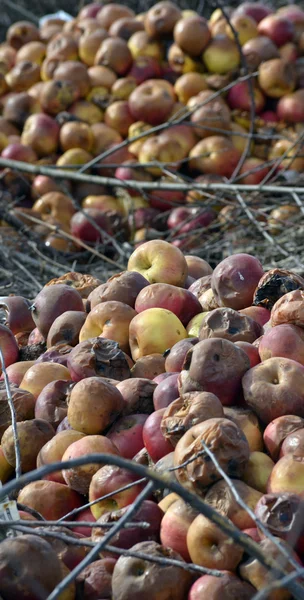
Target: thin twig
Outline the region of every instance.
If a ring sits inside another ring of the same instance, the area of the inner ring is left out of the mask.
[[[51,473],[62,469],[67,469],[93,463],[102,464],[107,463],[129,470],[135,473],[140,477],[144,477],[149,479],[162,489],[168,489],[178,495],[188,504],[194,509],[200,512],[219,527],[225,534],[243,547],[249,555],[252,555],[260,561],[262,565],[269,569],[273,569],[277,577],[285,576],[285,572],[275,558],[270,555],[265,555],[261,547],[247,535],[241,531],[230,521],[221,515],[214,509],[203,501],[198,495],[194,494],[182,486],[176,481],[172,480],[170,473],[160,473],[147,468],[142,465],[115,455],[109,455],[101,454],[93,454],[67,461],[61,461],[44,466],[23,475],[17,480],[7,482],[0,491],[0,499],[13,492],[19,490],[24,486],[31,482],[39,480]],[[296,600],[303,600],[303,588],[296,582],[290,582],[288,586]],[[55,598],[49,598],[49,600],[55,600]]]
[[[154,488],[155,484],[150,481],[137,497],[133,504],[129,506],[124,514],[112,527],[88,554],[61,582],[57,585],[49,596],[47,600],[57,600],[60,595],[76,578],[86,566],[88,566],[93,560],[97,558],[106,545],[124,526],[137,512],[144,500],[149,497]]]
[[[18,480],[21,476],[22,471],[21,466],[21,459],[20,444],[17,427],[17,422],[16,413],[12,396],[11,392],[9,379],[7,375],[3,353],[0,346],[0,359],[1,365],[5,386],[7,397],[8,404],[10,409],[12,425],[13,436],[14,442],[15,460],[16,466],[15,465],[16,480]]]

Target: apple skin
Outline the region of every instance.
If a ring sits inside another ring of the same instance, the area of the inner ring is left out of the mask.
[[[219,306],[227,306],[236,310],[244,309],[252,304],[253,297],[256,287],[264,273],[263,267],[257,258],[247,254],[242,253],[229,256],[219,263],[213,272],[211,282],[212,289]]]
[[[221,514],[229,519],[237,527],[241,530],[255,526],[254,520],[252,518],[238,503],[232,493],[227,484],[223,479],[208,487],[205,497],[205,502],[210,505]],[[233,479],[234,484],[238,494],[243,501],[253,511],[262,494],[257,490],[243,481],[238,479]]]
[[[211,575],[204,575],[197,579],[190,589],[187,600],[214,600],[231,600],[232,598],[246,600],[251,600],[255,593],[255,589],[248,583],[243,581],[233,573],[229,571],[222,571],[222,576],[218,577]]]
[[[304,366],[304,333],[303,328],[290,324],[287,323],[278,325],[267,330],[262,337],[259,344],[259,354],[262,361],[275,357],[284,357],[296,361]]]
[[[156,462],[165,456],[173,451],[173,447],[171,443],[165,439],[161,431],[161,423],[164,413],[166,409],[162,408],[157,410],[149,416],[144,425],[143,432],[143,440],[146,448],[153,461]]]
[[[288,94],[293,92],[296,86],[296,72],[293,63],[285,61],[283,58],[275,58],[264,62],[259,66],[258,73],[258,82],[260,87],[267,96],[271,98],[280,98]]]
[[[301,123],[304,119],[304,103],[303,105],[304,97],[304,89],[299,89],[292,93],[287,94],[280,98],[277,107],[277,115],[280,120],[286,121],[289,123]]]
[[[138,314],[131,320],[129,328],[129,341],[132,359],[136,361],[143,356],[155,353],[162,353],[182,339],[187,338],[187,333],[181,322],[176,315],[172,312],[163,308],[149,308]]]
[[[304,416],[303,398],[304,380],[304,366],[292,359],[275,357],[266,360],[247,372],[243,377],[242,384],[245,401],[256,413],[261,420],[266,425],[276,418],[291,413],[298,416]]]
[[[15,384],[19,387],[22,380],[26,372],[29,368],[35,364],[35,361],[19,361],[13,363],[6,368],[6,373],[8,377],[10,383]],[[0,378],[0,381],[4,379],[3,372]]]
[[[202,312],[202,308],[197,298],[188,290],[164,283],[156,283],[150,285],[142,290],[138,295],[135,304],[135,310],[139,313],[150,308],[161,308],[166,309],[174,313],[180,320],[185,327],[192,318],[197,314]]]
[[[69,512],[83,505],[83,498],[76,492],[65,485],[52,481],[40,480],[26,485],[19,493],[17,500],[18,502],[36,510],[41,513],[46,520],[57,520],[64,516]]]
[[[145,414],[140,414],[136,414],[126,415],[117,420],[112,426],[106,435],[107,438],[111,440],[118,449],[120,455],[127,459],[131,459],[144,447],[143,436],[143,427],[149,415]]]
[[[282,444],[289,435],[303,428],[304,428],[304,419],[298,416],[288,414],[283,416],[282,416],[275,419],[268,424],[263,435],[264,443],[268,452],[274,461],[278,460]]]
[[[287,454],[279,459],[276,464],[275,464],[268,480],[267,489],[267,493],[282,493],[287,492],[296,494],[304,500],[304,488],[303,484],[304,476],[304,457],[300,456],[295,456],[292,454]]]
[[[9,464],[5,457],[3,450],[0,445],[0,480],[3,484],[13,475],[14,471],[14,467]]]
[[[192,562],[206,568],[235,571],[241,560],[243,555],[243,548],[237,545],[232,539],[227,537],[217,526],[200,513],[191,523],[187,535],[187,543],[188,549]]]
[[[240,310],[239,312],[252,318],[258,322],[262,327],[269,321],[270,317],[270,311],[267,309],[263,307],[257,306],[250,306],[248,307]]]
[[[267,483],[273,469],[274,463],[270,457],[263,452],[257,452],[259,451],[250,453],[249,461],[243,479],[248,485],[262,493],[266,493],[267,489]]]
[[[169,353],[166,357],[165,367],[168,374],[176,372],[181,372],[186,355],[189,349],[193,346],[199,341],[198,337],[189,337],[176,343],[171,349]]]
[[[15,363],[18,361],[19,353],[19,348],[16,340],[13,333],[9,328],[4,325],[0,324],[0,345],[2,352],[4,364],[5,368]],[[1,363],[0,364],[0,372],[2,372]]]
[[[167,377],[161,382],[157,386],[154,391],[153,397],[154,409],[158,410],[166,407],[179,397],[178,383],[179,373],[171,373],[169,377]]]
[[[281,447],[279,458],[286,455],[290,453],[296,456],[304,456],[303,444],[304,436],[304,427],[288,435],[284,440]]]
[[[261,2],[252,2],[248,1],[241,4],[233,11],[233,15],[237,14],[241,14],[248,15],[254,19],[258,24],[263,19],[269,15],[273,14],[273,10],[265,5]]]
[[[24,125],[21,139],[21,143],[31,147],[36,152],[39,157],[44,157],[57,152],[58,149],[60,128],[56,121],[48,115],[40,113],[29,116]]]
[[[171,504],[166,511],[161,521],[160,536],[161,543],[165,546],[169,547],[179,553],[186,562],[190,562],[191,560],[187,546],[187,533],[190,525],[198,513],[188,505],[181,499],[176,499],[176,501]]]
[[[89,490],[89,502],[95,500],[138,480],[138,477],[125,469],[110,465],[105,465],[98,470],[93,476],[91,482]],[[135,484],[135,485],[123,491],[115,493],[107,499],[101,500],[97,503],[91,506],[91,510],[94,517],[98,519],[106,512],[120,509],[132,504],[144,486],[143,484]]]
[[[250,368],[252,368],[261,362],[258,349],[252,344],[248,342],[244,341],[238,341],[234,343],[244,351],[247,355],[250,361]]]
[[[123,351],[129,354],[129,324],[136,315],[136,311],[127,304],[115,301],[108,301],[97,305],[93,308],[87,317],[85,322],[80,331],[79,336],[79,341],[81,342],[94,337],[103,337],[117,341]]]
[[[244,110],[249,112],[251,107],[251,99],[249,87],[247,82],[239,82],[230,89],[227,96],[227,102],[232,109],[239,109]],[[265,105],[265,99],[263,93],[257,88],[253,87],[253,92],[255,104],[255,110],[257,114],[261,113]]]
[[[71,444],[85,437],[86,435],[71,429],[67,429],[58,433],[42,447],[37,457],[37,468],[56,462],[61,460],[64,453]],[[57,471],[46,475],[43,479],[63,484],[66,484],[61,471]]]
[[[267,16],[259,22],[258,27],[258,31],[260,35],[265,36],[269,38],[279,47],[288,42],[293,41],[295,32],[293,23],[284,18],[280,17],[279,14],[273,15],[272,14]]]
[[[7,320],[6,324],[11,331],[15,334],[22,332],[30,332],[35,325],[30,310],[30,302],[21,296],[5,296],[0,298],[0,309],[3,308],[7,313]]]
[[[188,351],[184,365],[179,377],[179,388],[181,393],[196,391],[207,391],[215,394],[220,400],[223,406],[231,406],[235,403],[241,388],[241,381],[243,376],[250,367],[250,362],[246,353],[232,342],[228,340],[219,338],[210,338],[199,342]]]
[[[152,240],[143,244],[131,254],[128,264],[128,271],[136,271],[140,273],[151,283],[166,283],[182,287],[188,274],[188,268],[186,260],[182,252],[167,242],[162,240]]]
[[[240,159],[241,154],[239,150],[235,147],[230,139],[221,135],[210,135],[210,136],[199,141],[191,150],[189,155],[190,157],[189,165],[191,169],[207,174],[220,175],[226,177],[231,177]]]

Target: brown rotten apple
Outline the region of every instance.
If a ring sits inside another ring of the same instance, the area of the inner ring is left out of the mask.
[[[8,537],[2,541],[0,549],[0,594],[5,599],[17,600],[34,599],[45,597],[45,599],[62,580],[62,564],[55,551],[47,541],[35,535],[25,534],[14,538]]]
[[[163,436],[175,446],[181,438],[191,427],[208,419],[224,417],[224,413],[223,408],[219,400],[214,394],[207,392],[193,392],[186,394],[170,403],[167,407],[163,415],[161,423],[161,429]]]
[[[69,353],[67,361],[68,367],[73,381],[77,382],[86,378],[95,376],[104,377],[121,381],[130,377],[130,359],[122,351],[119,347],[117,342],[97,337],[85,341],[80,343]]]
[[[220,513],[232,521],[235,526],[242,530],[256,526],[252,518],[244,508],[242,508],[236,500],[229,486],[224,480],[220,480],[212,485],[208,490],[204,498],[205,502],[211,506]],[[233,484],[243,502],[253,511],[262,494],[254,488],[250,486],[243,481],[234,478]]]
[[[129,98],[129,109],[134,120],[147,122],[152,125],[157,125],[165,121],[171,113],[174,103],[174,91],[171,85],[163,80],[156,79],[154,80],[148,80],[139,85],[131,94]]]
[[[262,335],[262,327],[250,317],[241,314],[230,308],[219,308],[208,312],[204,317],[201,324],[199,334],[199,339],[201,340],[209,338],[220,338],[227,339],[233,342],[239,341],[243,341],[251,343],[256,339]]]
[[[91,309],[103,302],[112,301],[122,302],[129,305],[132,308],[134,308],[137,295],[145,287],[149,285],[147,279],[137,271],[124,271],[115,275],[114,275],[108,279],[106,283],[102,284],[94,289],[89,295],[88,300],[88,304]]]
[[[206,443],[216,458],[221,467],[230,477],[239,478],[243,475],[247,465],[249,457],[249,446],[245,436],[242,431],[235,423],[224,418],[212,418],[191,427],[179,441],[174,452],[174,465],[177,467],[187,462],[186,466],[179,467],[176,471],[176,477],[180,483],[191,490],[198,493],[206,488],[213,483],[221,478],[217,469],[206,453],[196,456],[203,450],[202,441]]]
[[[112,596],[113,600],[142,600],[145,596],[151,600],[184,600],[191,585],[192,578],[189,572],[179,566],[167,565],[161,565],[150,561],[129,556],[121,556],[115,565],[112,578]],[[161,545],[153,541],[147,541],[136,544],[132,547],[132,551],[142,553],[159,559],[166,558],[182,561],[181,556],[170,548]]]
[[[18,387],[14,383],[10,382],[10,386],[12,401],[14,408],[16,422],[25,421],[34,417],[35,399],[32,394]],[[5,431],[12,424],[12,417],[10,407],[7,398],[7,393],[4,381],[0,381],[0,440]]]
[[[68,405],[68,420],[72,427],[78,431],[91,435],[100,433],[109,425],[110,425],[121,412],[124,406],[124,401],[122,396],[118,389],[105,381],[103,377],[88,377],[78,382],[72,389]]]
[[[291,414],[299,416],[304,416],[304,366],[292,359],[275,357],[271,358],[251,369],[244,375],[242,382],[244,396],[247,403],[257,414],[263,423],[267,424],[274,419],[281,416]]]
[[[175,25],[182,16],[180,9],[175,4],[169,0],[162,0],[154,5],[153,7],[148,10],[144,17],[144,24],[145,30],[150,37],[153,38],[164,37],[172,33]]]
[[[204,138],[216,135],[216,130],[224,130],[229,131],[231,123],[231,113],[229,107],[222,97],[214,98],[214,92],[210,90],[200,91],[196,97],[190,98],[189,107],[194,108],[198,105],[198,106],[191,116],[191,121],[195,126],[195,132],[199,138]]]
[[[217,338],[212,338],[201,341],[188,351],[179,380],[180,392],[183,394],[187,392],[198,391],[205,391],[213,393],[218,397],[224,406],[233,404],[236,400],[241,388],[241,381],[243,376],[249,368],[250,362],[246,353],[240,348],[228,340]]]
[[[304,328],[304,292],[301,290],[293,290],[280,298],[274,305],[271,311],[271,323],[272,327],[285,323],[296,325]]]

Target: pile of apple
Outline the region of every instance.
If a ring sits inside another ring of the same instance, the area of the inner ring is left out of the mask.
[[[16,414],[23,474],[42,466],[99,453],[123,457],[165,473],[171,468],[171,477],[212,506],[260,544],[266,555],[278,556],[279,552],[235,499],[224,478],[202,448],[203,441],[212,452],[223,472],[231,478],[240,496],[275,537],[293,549],[296,561],[304,559],[304,535],[300,512],[304,496],[304,278],[281,268],[265,272],[257,257],[246,254],[230,255],[213,269],[201,258],[183,254],[179,248],[162,240],[151,240],[139,246],[130,257],[127,270],[102,283],[90,276],[72,272],[49,282],[32,301],[19,296],[1,297],[0,306],[7,323],[0,326],[0,344]],[[174,493],[158,491],[142,502],[131,527],[121,530],[111,541],[118,554],[102,551],[99,559],[90,564],[62,598],[75,600],[76,586],[83,600],[111,599],[187,600],[250,599],[267,583],[267,571],[210,521]],[[37,511],[48,521],[61,521],[58,531],[79,540],[99,542],[133,502],[145,486],[132,471],[108,464],[90,464],[58,470],[23,487],[18,495],[21,521],[34,519],[27,508]],[[45,537],[26,534],[0,542],[0,593],[2,600],[47,598],[57,583],[85,557],[88,548]],[[3,484],[13,477],[16,460],[13,431],[3,372],[0,383],[0,479]],[[192,574],[178,565],[163,566],[135,556],[118,556],[124,548],[156,558],[167,557],[222,571],[222,576]],[[67,530],[62,519],[73,510],[70,521],[99,522],[101,528],[80,525]],[[272,599],[291,598],[289,591],[273,592]],[[38,581],[45,591],[42,597],[37,592]]]
[[[85,171],[129,181],[175,180],[185,175],[197,181],[208,182],[224,181],[233,176],[248,141],[254,97],[254,131],[264,135],[251,143],[248,156],[237,174],[239,183],[260,184],[274,166],[273,174],[283,168],[302,172],[304,168],[303,151],[297,137],[304,121],[304,12],[298,5],[289,5],[274,11],[260,3],[246,2],[234,10],[216,10],[208,20],[194,11],[182,11],[172,2],[164,0],[140,15],[122,4],[87,4],[71,22],[49,17],[39,28],[29,22],[17,22],[8,29],[6,41],[0,46],[0,151],[3,158],[44,165],[53,164],[64,169],[82,167],[101,155],[94,167]],[[9,171],[2,173],[2,186],[11,192],[15,204],[22,198],[18,216],[40,233],[47,245],[62,251],[77,250],[78,246],[50,231],[49,225],[54,225],[86,243],[102,241],[104,231],[109,234],[122,233],[123,238],[138,243],[146,239],[160,238],[160,232],[169,229],[175,244],[187,251],[197,245],[197,239],[189,240],[190,231],[208,227],[215,220],[226,223],[229,216],[221,204],[213,208],[207,207],[205,194],[192,191],[188,193],[157,190],[147,196],[129,187],[130,198],[117,198],[115,189],[91,183],[70,184],[67,180],[62,190],[59,181],[47,176],[20,177]],[[288,204],[269,218],[277,223],[298,212],[298,208]],[[40,218],[45,224],[37,224],[26,217]],[[247,76],[241,56],[240,47],[247,66]],[[121,147],[121,141],[130,139],[129,143]],[[86,213],[79,211],[79,204]]]

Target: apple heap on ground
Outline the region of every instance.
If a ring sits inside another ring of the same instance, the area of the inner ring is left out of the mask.
[[[235,9],[216,9],[208,19],[192,10],[182,10],[169,0],[163,0],[144,13],[137,14],[129,7],[115,3],[103,5],[95,1],[82,8],[73,20],[66,22],[57,18],[49,18],[39,27],[27,21],[16,22],[8,28],[5,42],[0,45],[0,150],[2,158],[22,161],[36,165],[56,165],[62,169],[81,168],[97,157],[102,157],[85,172],[115,177],[119,180],[155,181],[184,175],[200,182],[224,182],[235,174],[239,183],[258,184],[285,168],[303,173],[304,161],[300,135],[304,120],[304,11],[297,5],[289,4],[274,11],[261,3],[245,2]],[[91,183],[65,183],[64,188],[53,177],[18,175],[9,169],[2,171],[1,186],[11,193],[20,218],[40,235],[47,245],[61,251],[79,251],[78,239],[89,244],[105,240],[104,233],[116,235],[119,230],[123,239],[138,244],[145,240],[161,237],[160,233],[169,228],[172,242],[184,250],[191,250],[200,243],[200,237],[190,233],[208,227],[211,223],[228,224],[233,206],[211,206],[206,195],[195,190],[188,193],[157,190],[144,196],[139,189],[127,187],[129,197],[119,198],[114,188]],[[286,218],[296,218],[300,208],[287,203],[262,218],[267,221],[272,234],[277,234]],[[49,225],[60,227],[63,232],[72,234],[74,242],[51,231]],[[246,150],[246,158],[238,170],[238,163]],[[255,134],[250,143],[251,125]],[[41,219],[42,223],[33,222],[31,218]]]
[[[0,344],[15,410],[22,474],[40,467],[97,453],[126,458],[160,472],[166,472],[186,490],[192,491],[260,545],[265,554],[278,557],[278,548],[265,535],[265,527],[300,563],[304,558],[304,530],[300,515],[304,498],[304,278],[283,268],[265,271],[258,258],[248,254],[233,254],[219,263],[213,271],[204,259],[182,253],[179,248],[163,240],[151,240],[139,246],[130,257],[127,269],[103,283],[89,275],[71,272],[48,282],[33,300],[15,296],[0,297],[0,308],[6,315],[6,324],[0,324]],[[83,600],[140,600],[212,600],[238,598],[250,599],[270,581],[266,569],[210,521],[170,490],[149,494],[132,520],[132,527],[120,530],[110,541],[118,552],[103,551],[65,591],[64,600],[75,600],[77,590]],[[66,467],[21,487],[17,500],[24,507],[19,518],[25,524],[34,517],[26,509],[38,511],[46,520],[56,522],[72,511],[72,520],[89,524],[68,529],[61,520],[59,532],[85,542],[99,542],[139,496],[145,485],[132,471],[106,463]],[[0,542],[0,593],[2,600],[38,600],[37,581],[45,591],[44,598],[87,555],[87,548],[44,536],[26,534]],[[3,372],[0,381],[0,479],[3,484],[13,478],[16,461],[14,435]],[[165,557],[221,571],[221,577],[191,573],[178,565],[163,565],[133,556],[119,556],[122,549],[145,553],[150,559]],[[232,480],[237,493],[259,520],[259,524],[238,504],[223,474]],[[289,590],[272,591],[272,600],[291,599]],[[207,453],[200,452],[205,443],[220,466],[220,472]],[[100,528],[91,528],[90,523],[97,521]]]

